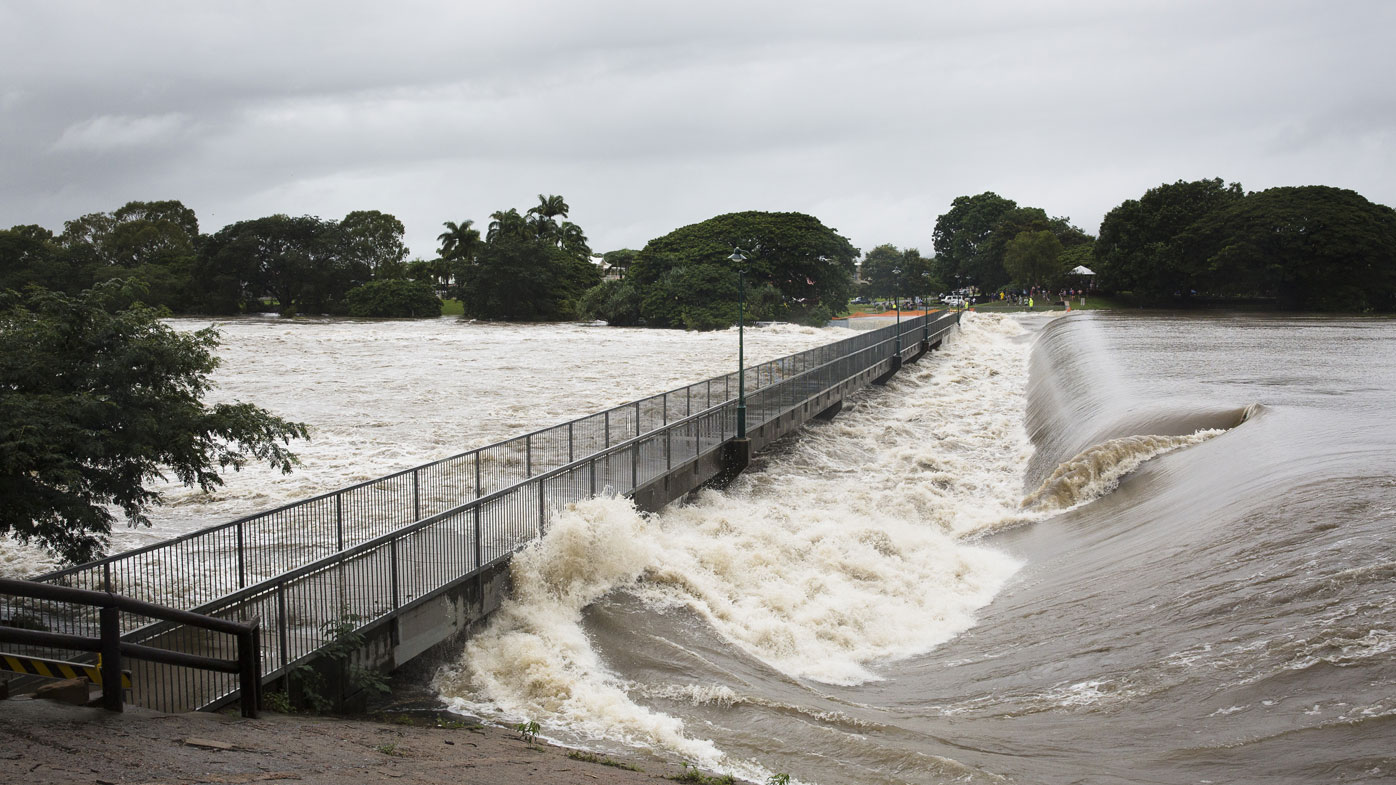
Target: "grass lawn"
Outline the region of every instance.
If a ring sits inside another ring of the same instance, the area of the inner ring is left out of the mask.
[[[446,316],[464,316],[463,304],[460,300],[448,299],[443,301],[443,305],[441,315]]]
[[[1065,310],[1060,301],[1052,302],[1045,302],[1039,298],[1034,306],[1030,308],[1005,302],[994,301],[975,304],[972,308],[977,311],[990,312],[1055,311]],[[1079,296],[1071,298],[1071,310],[1107,310],[1124,308],[1124,306],[1114,299],[1101,296],[1088,295],[1083,306]]]

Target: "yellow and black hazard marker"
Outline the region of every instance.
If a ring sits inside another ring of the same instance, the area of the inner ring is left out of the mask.
[[[96,665],[88,665],[63,661],[7,654],[0,654],[0,670],[6,670],[18,673],[60,679],[85,677],[94,684],[102,685],[100,662]],[[127,689],[131,688],[130,671],[121,671],[121,686]]]

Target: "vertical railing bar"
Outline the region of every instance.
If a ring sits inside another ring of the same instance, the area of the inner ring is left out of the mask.
[[[419,491],[420,487],[419,474],[419,470],[415,468],[412,472],[413,508],[413,521],[421,520],[420,507],[420,495]]]
[[[474,570],[479,572],[483,567],[483,547],[482,538],[481,505],[477,503],[473,509],[473,527],[475,559],[475,565]]]
[[[285,583],[277,584],[276,596],[278,615],[278,643],[280,659],[279,668],[286,668],[290,662],[289,625],[285,595]],[[289,678],[289,673],[282,678]]]
[[[236,527],[236,537],[238,580],[238,589],[246,588],[245,571],[245,561],[244,538],[243,523],[239,521]]]
[[[545,529],[546,525],[545,520],[546,508],[545,487],[545,482],[541,479],[538,483],[539,516],[538,529],[540,538],[546,534]]]
[[[102,704],[104,709],[115,712],[123,712],[123,692],[121,680],[120,623],[120,610],[114,606],[101,606],[99,613],[101,660],[100,673],[102,680]]]

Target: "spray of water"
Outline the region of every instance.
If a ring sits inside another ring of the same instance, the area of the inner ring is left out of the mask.
[[[681,608],[700,617],[730,645],[793,678],[841,685],[878,679],[877,664],[920,654],[964,631],[1020,565],[1006,554],[972,542],[979,533],[1035,516],[1019,507],[1023,469],[1032,450],[1022,427],[1027,349],[1018,324],[1000,317],[967,315],[962,332],[941,351],[906,369],[888,389],[868,392],[828,424],[819,424],[724,492],[705,491],[689,503],[649,517],[638,514],[626,500],[591,500],[559,513],[547,536],[515,562],[515,593],[484,633],[471,640],[459,662],[441,672],[435,685],[458,709],[504,718],[526,716],[579,735],[656,747],[736,772],[741,766],[684,727],[678,719],[638,705],[625,680],[600,661],[582,626],[582,608],[621,588],[658,614]],[[669,688],[708,696],[710,685],[673,685]]]

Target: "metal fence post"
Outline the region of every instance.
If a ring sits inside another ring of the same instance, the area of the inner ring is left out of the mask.
[[[531,468],[532,460],[532,435],[525,436],[525,478],[531,478],[532,474]]]
[[[413,469],[412,474],[413,508],[413,521],[421,520],[420,507],[420,490],[419,473],[417,469]]]
[[[246,588],[245,571],[245,557],[244,538],[243,521],[239,520],[236,525],[237,564],[238,574],[238,589]]]
[[[392,587],[392,609],[397,610],[400,606],[399,574],[398,557],[398,546],[399,538],[395,537],[390,541],[390,575]]]
[[[277,628],[280,660],[279,667],[284,668],[288,667],[290,660],[289,635],[289,626],[284,582],[277,585],[277,605],[278,619]]]
[[[104,709],[116,712],[123,712],[123,695],[121,674],[120,631],[120,612],[116,606],[102,606],[99,613],[101,649],[102,705]]]
[[[335,496],[336,516],[337,551],[344,550],[343,504],[343,494],[338,492]]]
[[[545,482],[541,479],[538,484],[539,494],[538,492],[539,506],[539,521],[538,528],[540,538],[546,534],[546,505]]]
[[[568,421],[568,463],[570,464],[574,462],[574,421]]]
[[[482,532],[480,504],[477,503],[473,511],[474,554],[475,558],[475,570],[480,570],[483,566],[483,553]]]
[[[237,639],[241,713],[243,717],[257,718],[260,702],[261,669],[260,664],[260,620],[255,618],[251,620],[251,629],[246,632],[238,634]]]

